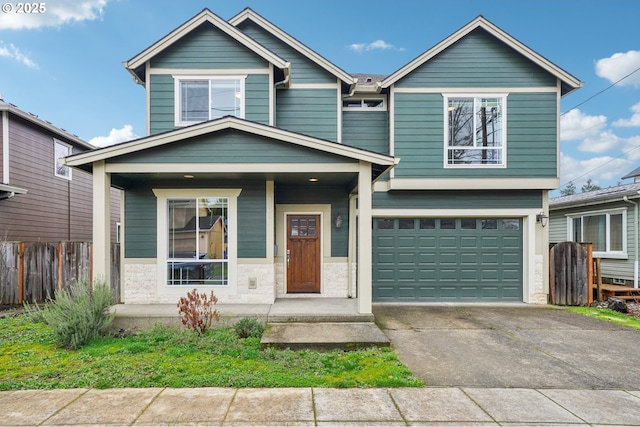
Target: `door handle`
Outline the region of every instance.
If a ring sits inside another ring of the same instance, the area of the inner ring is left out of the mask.
[[[287,264],[287,268],[289,268],[290,260],[290,251],[291,250],[287,249],[287,254],[286,258]]]

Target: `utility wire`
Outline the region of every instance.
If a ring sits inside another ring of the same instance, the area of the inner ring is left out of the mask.
[[[639,67],[633,71],[600,91],[583,101],[566,111],[560,114],[562,115],[560,116],[564,115],[570,111],[584,104],[608,90],[613,87],[619,83],[623,80],[629,77],[639,71],[640,71],[640,67]]]
[[[596,167],[577,177],[561,185],[561,187],[567,186],[568,185],[580,179],[581,178],[586,176],[598,169],[603,167],[617,159],[624,156],[637,149],[640,148],[640,146],[636,146],[619,155]]]

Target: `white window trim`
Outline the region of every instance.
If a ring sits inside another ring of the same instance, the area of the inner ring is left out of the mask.
[[[627,248],[627,208],[617,208],[611,209],[583,212],[566,215],[567,227],[567,241],[573,241],[574,230],[573,227],[573,219],[587,216],[606,215],[606,220],[605,224],[606,230],[606,240],[605,244],[606,248],[610,248],[610,215],[622,214],[622,251],[612,251],[608,250],[604,251],[593,251],[593,257],[605,258],[628,259]]]
[[[377,111],[387,111],[387,99],[386,95],[375,95],[371,96],[361,95],[354,96],[342,99],[342,111],[356,111],[360,112]],[[381,100],[384,104],[380,107],[365,107],[362,103],[366,100]],[[353,101],[356,100],[362,101],[361,102],[360,106],[344,106],[344,101]]]
[[[181,94],[180,87],[182,81],[207,80],[240,80],[240,90],[241,94],[240,99],[240,114],[239,118],[245,119],[245,99],[246,95],[245,88],[245,82],[248,75],[230,75],[222,74],[214,75],[209,74],[205,75],[172,75],[174,82],[174,124],[179,127],[202,123],[199,121],[181,121]]]
[[[443,158],[444,168],[449,169],[505,169],[507,165],[507,101],[508,93],[464,92],[466,93],[443,93],[443,114],[444,118],[443,122],[444,136],[444,154]],[[502,164],[458,164],[454,165],[448,163],[448,157],[449,147],[448,143],[449,139],[449,115],[448,104],[450,98],[501,98],[503,123],[501,134],[502,142]]]
[[[238,210],[238,198],[242,189],[204,189],[152,189],[157,199],[157,271],[158,287],[164,289],[178,289],[177,293],[183,293],[188,286],[167,285],[167,269],[168,239],[166,233],[168,226],[168,213],[167,200],[175,198],[207,198],[224,197],[228,199],[227,248],[227,260],[228,270],[227,285],[198,285],[197,289],[226,289],[237,286],[237,272],[238,258],[237,254]]]
[[[57,168],[58,162],[58,158],[56,158],[56,146],[59,145],[66,147],[68,151],[67,157],[72,154],[72,146],[59,140],[54,138],[54,176],[68,180],[72,180],[72,170],[68,165],[63,167],[68,171],[68,175],[62,175],[58,173]]]

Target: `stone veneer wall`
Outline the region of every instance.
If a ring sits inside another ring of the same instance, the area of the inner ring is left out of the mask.
[[[348,297],[348,264],[345,258],[344,261],[338,258],[325,259],[323,263],[321,292],[317,297],[344,298]],[[283,261],[281,259],[275,263],[275,275],[276,281],[275,285],[276,293],[276,297],[284,297],[291,296],[286,293],[285,278],[285,273]],[[355,294],[355,280],[353,284],[352,294]]]
[[[274,264],[238,263],[237,270],[237,286],[219,287],[208,287],[204,289],[212,289],[219,299],[219,303],[232,304],[272,304],[275,300]],[[175,304],[179,298],[176,292],[177,287],[172,288],[170,293],[162,293],[163,285],[157,284],[157,266],[155,260],[148,262],[130,263],[124,262],[124,279],[123,300],[125,304]],[[257,284],[257,289],[249,289],[249,278],[256,278]],[[184,295],[193,288],[184,286]]]
[[[534,282],[531,287],[529,294],[529,299],[528,303],[533,304],[548,304],[548,291],[544,289],[544,276],[543,274],[544,260],[542,255],[536,255],[534,261],[534,265],[535,273]]]

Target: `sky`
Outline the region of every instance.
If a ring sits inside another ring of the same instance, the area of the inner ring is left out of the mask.
[[[100,147],[145,135],[145,93],[143,87],[136,84],[122,64],[207,7],[226,21],[247,6],[348,73],[391,74],[481,14],[512,36],[583,82],[584,86],[561,100],[561,186],[573,182],[579,191],[588,179],[602,188],[632,182],[620,178],[640,165],[640,1],[632,0],[211,0],[48,0],[18,14],[19,2],[2,0],[0,12],[0,94],[4,100]]]

